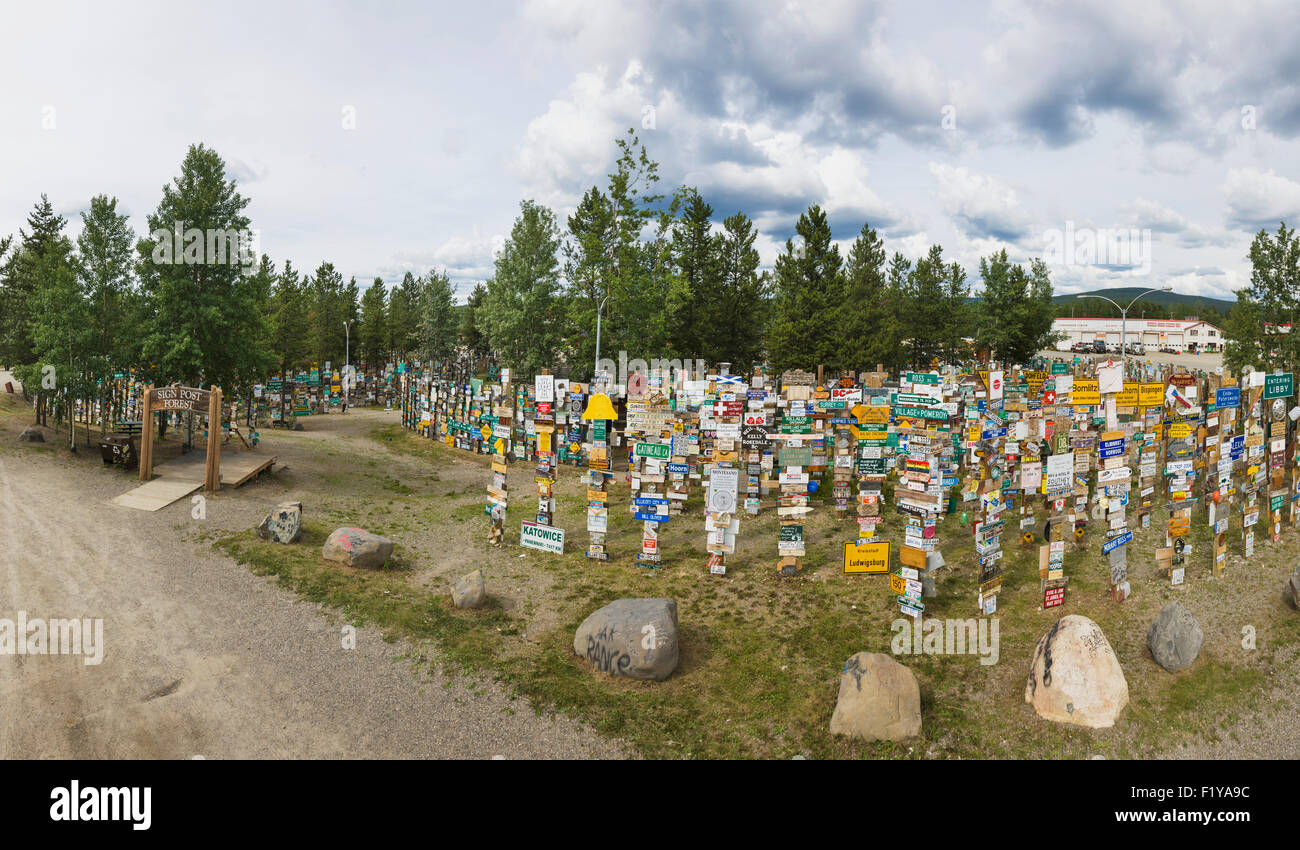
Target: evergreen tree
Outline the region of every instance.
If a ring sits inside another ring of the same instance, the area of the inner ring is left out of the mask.
[[[508,238],[496,256],[494,277],[488,281],[483,303],[477,312],[477,322],[500,361],[521,377],[530,377],[541,368],[553,366],[556,362],[564,316],[558,297],[560,286],[557,253],[560,243],[560,232],[554,215],[548,208],[526,200]]]
[[[787,240],[784,253],[777,258],[775,268],[776,293],[767,333],[768,351],[772,369],[778,375],[787,369],[798,368],[813,371],[820,365],[835,370],[848,358],[840,346],[835,321],[844,299],[844,281],[841,257],[837,246],[832,241],[831,231],[825,214],[818,205],[812,205],[795,226],[799,241]]]
[[[27,231],[20,228],[18,243],[5,266],[0,294],[0,314],[5,318],[0,324],[0,361],[10,366],[34,365],[38,357],[33,337],[33,312],[36,299],[43,288],[61,284],[54,278],[62,278],[64,266],[71,266],[73,245],[63,232],[67,222],[63,217],[56,214],[47,196],[43,194],[27,220]]]
[[[459,335],[461,345],[476,358],[488,352],[486,337],[480,329],[479,314],[487,295],[487,286],[481,282],[476,284],[467,300],[466,305],[461,315]]]
[[[390,293],[388,312],[389,348],[393,355],[398,357],[408,353],[413,354],[419,349],[419,319],[420,281],[407,271],[400,286]]]
[[[432,361],[436,367],[450,365],[456,357],[458,345],[457,334],[458,326],[454,302],[454,290],[446,271],[440,273],[431,271],[423,284],[420,302],[420,348],[424,357]]]
[[[98,383],[100,390],[96,395],[104,401],[103,388],[111,378],[113,370],[131,365],[132,351],[128,341],[134,336],[129,322],[134,276],[133,248],[136,240],[126,215],[117,213],[117,199],[99,195],[91,200],[90,211],[82,213],[83,229],[77,240],[79,256],[76,265],[82,298],[86,304],[89,334],[84,354],[87,374]],[[101,419],[101,433],[107,428],[108,416]]]
[[[311,331],[309,325],[309,313],[305,288],[291,262],[286,261],[282,270],[276,279],[272,295],[269,324],[271,328],[270,347],[274,355],[274,364],[279,372],[287,378],[294,368],[302,365],[311,350]]]
[[[844,365],[856,372],[873,370],[879,365],[890,363],[896,358],[900,333],[889,299],[890,292],[886,277],[886,253],[883,242],[874,229],[865,223],[861,232],[850,248],[845,267],[845,297],[840,307],[838,323],[839,345],[846,361]]]
[[[980,275],[983,281],[983,290],[980,300],[974,308],[974,336],[978,348],[989,349],[993,358],[1007,364],[1027,362],[1050,343],[1052,317],[1050,272],[1041,259],[1036,259],[1028,270],[1023,266],[1009,261],[1007,253],[1004,249],[980,260]]]
[[[367,364],[375,364],[383,362],[388,350],[390,334],[387,322],[387,288],[382,278],[376,277],[362,297],[361,310],[361,327],[358,336],[358,350],[361,357]]]
[[[346,333],[344,326],[346,315],[342,276],[330,262],[322,262],[313,277],[309,278],[309,299],[313,306],[310,315],[311,341],[310,352],[318,367],[323,368],[326,362],[341,362],[344,355]]]
[[[672,228],[670,247],[676,274],[669,305],[671,316],[669,335],[674,352],[686,358],[706,356],[706,348],[719,332],[717,321],[720,317],[723,297],[719,260],[720,241],[710,230],[713,210],[694,188],[684,187],[679,193],[683,211]]]
[[[249,221],[242,213],[248,202],[226,176],[225,164],[215,151],[196,144],[187,153],[179,176],[163,190],[162,200],[148,221],[151,236],[140,245],[152,282],[152,311],[142,332],[144,357],[157,366],[156,381],[178,380],[190,386],[214,384],[233,390],[238,384],[261,379],[273,356],[262,346],[267,334],[251,275],[245,274],[241,256],[230,256],[225,237],[249,234]],[[168,234],[186,233],[183,253],[168,249]]]
[[[769,282],[768,275],[758,273],[760,258],[754,246],[757,232],[751,220],[740,211],[724,220],[722,233],[716,236],[714,253],[719,283],[718,301],[711,311],[715,321],[711,331],[702,338],[696,355],[682,352],[685,357],[703,356],[708,363],[729,362],[735,374],[747,373],[763,359],[764,340],[762,331],[765,324]]]

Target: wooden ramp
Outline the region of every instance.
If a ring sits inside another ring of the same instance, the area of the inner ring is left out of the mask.
[[[111,500],[116,505],[147,511],[156,511],[201,489],[204,485],[205,452],[191,452],[155,467],[153,479]],[[258,474],[271,468],[277,458],[250,453],[232,454],[222,456],[220,473],[223,486],[239,487]]]

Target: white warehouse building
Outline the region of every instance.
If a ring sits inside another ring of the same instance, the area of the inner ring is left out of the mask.
[[[1153,351],[1168,348],[1183,352],[1222,352],[1223,334],[1221,329],[1207,322],[1195,318],[1184,320],[1162,320],[1131,318],[1126,322],[1128,344],[1141,343],[1146,350]],[[1064,339],[1057,343],[1058,350],[1067,351],[1074,345],[1081,342],[1091,344],[1096,340],[1103,340],[1109,349],[1120,346],[1123,323],[1119,318],[1059,318],[1053,321],[1053,332],[1064,334]]]

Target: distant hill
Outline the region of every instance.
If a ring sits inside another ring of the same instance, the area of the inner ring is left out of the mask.
[[[1175,292],[1152,292],[1144,297],[1140,303],[1152,303],[1167,307],[1182,305],[1193,307],[1200,305],[1211,307],[1226,315],[1235,305],[1235,300],[1218,299],[1202,296],[1186,295]],[[1144,290],[1144,287],[1120,287],[1088,292],[1058,295],[1054,296],[1052,300],[1054,304],[1068,304],[1077,300],[1079,295],[1093,294],[1102,295],[1122,305],[1126,305],[1135,297]],[[1106,304],[1102,302],[1086,299],[1078,303],[1080,308]],[[1136,304],[1130,316],[1138,309]]]

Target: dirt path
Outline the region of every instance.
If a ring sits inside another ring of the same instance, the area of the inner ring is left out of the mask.
[[[110,505],[108,500],[133,486],[130,478],[87,457],[72,461],[55,451],[5,449],[0,454],[0,618],[16,619],[21,609],[29,618],[102,617],[105,649],[102,664],[87,666],[81,657],[0,655],[0,758],[386,758],[390,757],[507,758],[627,757],[622,747],[565,718],[540,717],[489,680],[432,677],[398,658],[412,647],[386,643],[375,629],[357,629],[355,649],[343,649],[341,625],[330,616],[195,540],[195,522],[212,531],[254,526],[269,504],[293,495],[278,483],[257,483],[208,498],[206,520],[193,520],[188,498],[152,514]],[[312,426],[354,434],[397,415],[363,412],[313,421]],[[311,457],[294,453],[294,442],[305,435],[268,435],[267,448],[293,469],[311,466]],[[13,445],[13,427],[0,429],[8,447]],[[360,446],[368,442],[354,437],[343,442]]]

